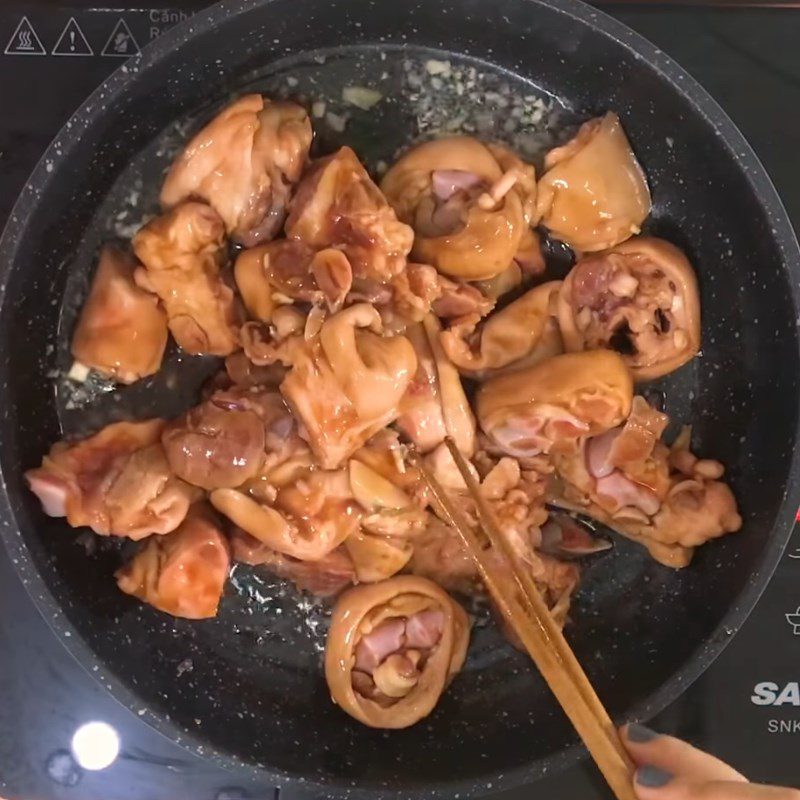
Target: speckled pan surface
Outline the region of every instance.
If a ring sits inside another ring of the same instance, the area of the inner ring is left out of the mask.
[[[514,0],[401,3],[361,0],[222,3],[168,33],[117,72],[74,116],[35,170],[0,243],[0,520],[4,542],[31,593],[62,640],[117,698],[168,736],[200,754],[281,784],[302,781],[331,796],[467,797],[530,781],[580,756],[574,735],[533,669],[479,617],[467,666],[430,719],[406,732],[380,733],[363,728],[330,704],[319,663],[325,612],[263,576],[238,569],[218,620],[200,623],[179,622],[139,606],[117,592],[110,574],[121,556],[116,546],[101,547],[90,557],[64,524],[44,518],[20,477],[63,432],[77,432],[127,414],[169,413],[188,403],[208,363],[179,364],[174,353],[149,405],[140,386],[116,396],[97,386],[90,404],[54,377],[66,365],[68,333],[100,240],[123,232],[152,207],[154,184],[182,129],[245,86],[327,100],[333,113],[351,115],[342,134],[321,122],[320,152],[347,140],[375,165],[436,119],[449,117],[454,86],[408,80],[427,59],[449,60],[469,78],[474,67],[478,95],[460,107],[487,135],[512,136],[520,131],[503,127],[511,112],[485,93],[547,99],[561,123],[611,107],[620,113],[654,190],[655,210],[648,228],[686,248],[701,275],[704,355],[661,386],[671,415],[695,425],[697,448],[727,463],[747,523],[741,533],[702,549],[692,567],[676,575],[648,561],[636,548],[621,544],[589,565],[568,634],[598,691],[617,718],[645,718],[663,707],[708,665],[745,618],[779,559],[798,501],[798,419],[800,260],[794,235],[769,180],[739,133],[709,97],[669,59],[627,29],[584,5],[566,0]],[[376,84],[386,95],[376,114],[335,106],[343,85]]]

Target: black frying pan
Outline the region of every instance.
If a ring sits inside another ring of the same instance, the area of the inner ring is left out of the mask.
[[[675,698],[719,653],[756,601],[781,554],[798,501],[798,412],[800,273],[797,244],[774,189],[746,142],[712,100],[668,58],[620,24],[573,0],[332,0],[268,0],[222,4],[171,31],[111,77],[73,117],[47,152],[15,207],[0,246],[0,523],[14,563],[42,611],[79,660],[122,701],[155,727],[199,754],[280,784],[302,781],[334,794],[462,797],[527,782],[580,756],[574,733],[526,659],[503,644],[494,627],[479,618],[468,663],[431,718],[409,730],[388,734],[363,728],[331,705],[319,665],[325,612],[263,576],[238,569],[218,619],[200,623],[173,620],[120,595],[111,576],[122,555],[114,543],[103,543],[90,555],[63,523],[45,518],[23,485],[22,470],[37,464],[48,445],[65,434],[83,433],[120,417],[175,413],[193,401],[199,383],[215,366],[204,359],[181,359],[174,353],[156,382],[110,394],[90,385],[77,391],[52,375],[69,367],[68,339],[98,246],[153,207],[160,173],[188,128],[247,85],[269,92],[327,98],[332,111],[345,85],[377,85],[387,97],[371,112],[353,112],[343,134],[319,123],[318,153],[347,141],[374,166],[416,135],[415,126],[462,113],[488,137],[509,138],[511,112],[485,93],[553,98],[563,107],[553,136],[575,120],[608,108],[618,111],[649,177],[656,205],[647,229],[684,247],[699,270],[704,314],[702,356],[652,391],[664,390],[670,415],[694,424],[698,451],[726,462],[747,523],[742,532],[701,549],[691,567],[676,573],[659,566],[625,541],[587,566],[568,635],[599,693],[617,719],[649,717]],[[424,110],[434,77],[416,66],[433,56],[475,75],[477,97],[452,106],[456,84],[444,83]],[[542,146],[546,138],[526,140],[526,147]]]

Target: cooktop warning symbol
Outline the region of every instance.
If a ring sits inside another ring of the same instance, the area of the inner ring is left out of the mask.
[[[101,53],[102,56],[123,57],[129,57],[140,53],[140,48],[124,19],[120,18],[110,35]]]
[[[92,56],[94,52],[74,17],[71,16],[51,52],[55,56]]]
[[[46,55],[46,51],[41,42],[33,27],[26,16],[23,16],[5,48],[4,53],[10,55]]]
[[[792,627],[794,635],[800,636],[800,607],[793,613],[787,613],[785,616],[790,626]]]

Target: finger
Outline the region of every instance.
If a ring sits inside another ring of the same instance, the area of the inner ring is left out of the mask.
[[[659,734],[640,724],[634,723],[622,728],[622,740],[636,765],[648,765],[659,768],[669,774],[684,779],[698,782],[709,781],[721,781],[746,782],[746,778],[724,762],[674,737]]]
[[[634,787],[639,800],[800,800],[800,791],[794,789],[738,782],[717,781],[703,782],[695,782],[673,777],[658,768],[644,766],[637,770]]]

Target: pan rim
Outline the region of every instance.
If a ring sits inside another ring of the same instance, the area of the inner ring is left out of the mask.
[[[770,177],[747,141],[720,106],[692,76],[649,41],[620,22],[578,0],[518,0],[526,4],[544,6],[589,27],[624,48],[666,80],[718,134],[734,162],[743,171],[759,203],[771,219],[773,241],[781,253],[784,271],[789,274],[794,312],[800,317],[800,251],[792,225]],[[102,101],[136,80],[137,75],[204,30],[265,4],[262,0],[225,0],[178,24],[144,48],[132,71],[128,61],[107,78],[80,106],[46,149],[13,207],[0,242],[0,314],[6,300],[8,280],[20,242],[25,238],[30,210],[39,202],[39,187],[47,187],[53,162],[66,158],[85,127],[94,120]],[[342,781],[289,773],[244,761],[225,749],[211,746],[192,732],[148,709],[141,717],[149,726],[185,749],[232,772],[269,781],[274,785],[295,784],[333,796],[372,798],[377,791],[386,797],[423,798],[445,798],[475,796],[528,784],[542,776],[542,763],[547,762],[549,774],[572,764],[587,753],[579,742],[553,755],[509,771],[488,773],[481,778],[443,780],[418,788],[396,789],[378,784],[354,786]],[[777,566],[793,528],[795,514],[800,502],[800,452],[795,448],[789,466],[782,504],[763,552],[750,573],[749,585],[739,594],[713,633],[669,680],[630,712],[630,719],[649,719],[679,697],[715,660],[752,611]],[[94,652],[65,617],[54,595],[34,566],[20,531],[0,466],[0,534],[14,566],[34,604],[61,643],[91,677],[99,681],[108,694],[130,711],[142,702],[119,676],[98,663]],[[795,424],[794,441],[800,441],[800,412]]]

